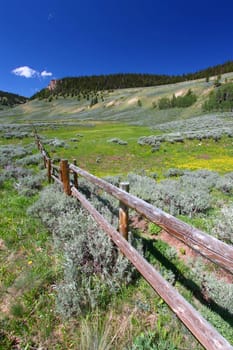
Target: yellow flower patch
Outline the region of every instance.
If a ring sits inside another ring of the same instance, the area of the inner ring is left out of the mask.
[[[196,159],[190,160],[186,163],[179,164],[179,168],[190,169],[192,170],[205,169],[211,170],[219,172],[229,172],[233,171],[233,157],[227,156],[222,156],[218,158],[204,159]]]

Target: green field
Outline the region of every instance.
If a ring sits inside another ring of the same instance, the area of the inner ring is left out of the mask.
[[[102,176],[122,174],[133,172],[139,173],[143,171],[147,174],[157,173],[161,178],[169,168],[195,169],[207,169],[217,171],[223,173],[231,171],[233,167],[233,160],[232,139],[228,137],[224,137],[217,142],[211,139],[200,142],[199,140],[188,140],[183,143],[179,143],[172,144],[167,142],[162,145],[159,151],[152,152],[150,146],[140,146],[137,142],[140,136],[151,136],[152,132],[149,127],[130,126],[125,124],[107,123],[93,123],[91,127],[74,127],[59,128],[59,130],[45,130],[39,134],[47,139],[53,139],[57,137],[65,142],[66,147],[60,149],[49,146],[45,146],[52,158],[57,157],[67,159],[71,162],[75,158],[79,166],[98,176]],[[128,143],[126,145],[122,145],[112,142],[107,142],[113,138],[118,138]],[[76,138],[76,142],[71,140]]]

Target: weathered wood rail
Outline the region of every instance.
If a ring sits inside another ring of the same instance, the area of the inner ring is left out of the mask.
[[[205,257],[232,273],[233,273],[233,247],[226,244],[203,232],[192,227],[170,215],[127,192],[127,185],[123,190],[116,187],[78,167],[75,162],[69,164],[67,160],[62,160],[59,167],[54,165],[48,154],[45,150],[37,135],[35,135],[37,145],[42,154],[45,166],[48,170],[48,177],[49,183],[52,179],[62,186],[65,193],[78,199],[89,212],[100,226],[111,238],[121,251],[131,262],[152,287],[168,305],[171,309],[202,345],[208,350],[232,350],[233,348],[226,339],[219,334],[178,292],[175,288],[170,285],[127,241],[127,216],[128,218],[127,206],[135,210],[151,221],[155,223]],[[78,190],[78,175],[83,177],[92,183],[98,186],[119,200],[122,220],[118,226],[122,228],[120,233],[106,221],[103,217]],[[73,182],[70,181],[72,174]]]
[[[151,221],[158,225],[177,238],[202,255],[232,273],[233,273],[233,247],[228,245],[209,235],[185,223],[171,215],[132,195],[112,185],[105,181],[94,176],[72,164],[68,167],[74,172],[90,181],[92,183],[98,186],[122,202],[129,207],[135,210]]]

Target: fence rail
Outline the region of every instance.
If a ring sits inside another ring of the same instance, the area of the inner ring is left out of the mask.
[[[72,165],[66,160],[62,160],[59,167],[55,166],[37,135],[35,135],[37,145],[42,154],[45,166],[48,170],[48,180],[53,179],[62,186],[65,193],[78,199],[82,204],[90,213],[103,230],[108,234],[124,255],[128,258],[141,274],[168,305],[177,316],[203,346],[209,350],[232,350],[233,347],[179,294],[177,290],[168,283],[126,240],[127,236],[126,222],[127,218],[127,206],[133,209],[155,223],[205,257],[232,273],[233,273],[233,248],[209,235],[192,227],[170,215],[121,189],[116,187],[78,167],[75,160]],[[123,212],[120,216],[124,221],[118,225],[125,227],[120,233],[106,221],[103,217],[78,190],[78,175],[83,177],[92,183],[100,187],[120,201]],[[69,181],[72,174],[73,182]]]
[[[233,249],[232,247],[205,233],[181,221],[169,214],[130,194],[110,184],[105,181],[94,176],[72,164],[70,164],[70,169],[88,180],[92,183],[98,186],[121,201],[129,207],[135,210],[151,221],[163,228],[168,232],[205,257],[232,273],[233,273]]]

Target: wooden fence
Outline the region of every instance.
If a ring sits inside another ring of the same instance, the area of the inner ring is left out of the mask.
[[[193,307],[179,294],[177,290],[168,283],[127,241],[128,227],[128,207],[133,209],[168,232],[183,242],[206,258],[217,264],[229,272],[233,274],[233,247],[226,244],[203,232],[198,230],[127,192],[128,188],[127,184],[122,184],[122,188],[118,188],[78,167],[75,160],[71,165],[67,160],[61,160],[59,167],[55,165],[44,148],[37,134],[35,134],[36,144],[43,157],[44,164],[47,169],[48,181],[51,183],[52,179],[61,185],[65,193],[78,199],[89,212],[102,229],[108,234],[121,251],[131,262],[152,287],[168,305],[171,309],[202,345],[209,350],[229,350],[233,348]],[[78,190],[78,176],[82,176],[90,182],[98,186],[116,198],[120,201],[119,218],[119,232],[107,222],[104,218]]]

